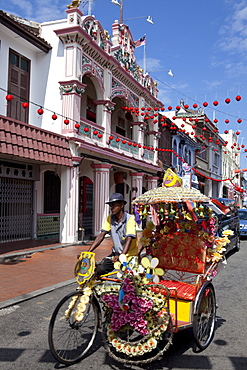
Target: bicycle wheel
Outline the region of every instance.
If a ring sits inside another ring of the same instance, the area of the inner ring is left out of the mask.
[[[111,321],[111,315],[108,315],[105,320],[103,324],[102,331],[102,335],[104,343],[105,348],[110,356],[115,360],[122,363],[127,364],[135,365],[140,364],[144,364],[149,363],[161,357],[163,353],[167,350],[172,343],[173,333],[173,327],[171,317],[169,317],[168,321],[167,330],[163,333],[162,337],[159,341],[158,346],[154,349],[145,353],[138,355],[136,353],[130,356],[125,353],[119,351],[108,339],[107,331],[108,331],[109,324]],[[132,328],[121,328],[115,335],[117,340],[119,340],[123,343],[134,345],[139,343],[141,347],[146,342],[148,342],[148,336],[144,337],[138,332]]]
[[[207,283],[207,284],[203,286],[199,292],[195,302],[194,312],[193,329],[194,338],[197,345],[199,349],[203,350],[209,345],[212,340],[214,335],[216,316],[216,304],[214,287],[211,283]]]
[[[64,297],[58,304],[54,311],[50,322],[48,336],[50,350],[55,359],[61,363],[68,365],[75,363],[81,360],[90,349],[95,339],[99,324],[99,311],[97,303],[92,295],[89,300],[89,301],[84,308],[83,314],[80,305],[78,309],[78,306],[81,302],[81,298],[84,292],[73,292]]]

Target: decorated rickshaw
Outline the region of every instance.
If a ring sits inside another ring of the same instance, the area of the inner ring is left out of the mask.
[[[181,330],[192,328],[196,344],[200,350],[204,350],[210,343],[214,335],[216,316],[216,300],[212,279],[217,273],[224,260],[225,245],[229,242],[228,236],[232,232],[227,230],[222,237],[218,237],[215,220],[210,199],[197,190],[178,186],[170,186],[164,181],[163,186],[149,191],[134,200],[133,205],[135,212],[145,224],[140,241],[142,246],[138,257],[128,257],[120,254],[119,261],[115,263],[117,277],[103,276],[99,279],[94,276],[94,253],[83,252],[76,266],[75,271],[80,288],[67,296],[59,303],[52,316],[49,331],[49,341],[51,350],[56,359],[62,363],[69,364],[79,361],[86,355],[93,343],[101,323],[103,341],[108,354],[118,361],[131,364],[147,363],[160,358],[172,343],[173,334]],[[174,173],[168,172],[172,177],[174,185],[182,185],[178,177],[174,183]]]

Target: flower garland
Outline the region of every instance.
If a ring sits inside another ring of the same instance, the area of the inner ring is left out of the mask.
[[[165,298],[162,294],[155,294],[148,285],[143,285],[143,273],[137,273],[140,267],[136,265],[136,270],[134,275],[130,269],[124,269],[125,272],[121,286],[118,292],[103,292],[102,299],[107,309],[110,313],[110,321],[107,326],[106,335],[109,342],[116,350],[130,356],[139,356],[156,348],[159,341],[164,333],[167,329],[169,321],[169,316],[167,306],[167,302],[168,294]],[[131,342],[124,340],[119,337],[122,332],[128,329],[134,331],[142,335],[142,338]]]
[[[84,317],[84,313],[86,310],[88,302],[89,304],[91,293],[92,295],[92,289],[89,287],[85,287],[83,291],[83,295],[79,298],[80,297],[78,296],[73,296],[67,310],[65,311],[64,315],[66,319],[69,319],[71,316],[71,314],[78,300],[79,299],[79,302],[74,313],[73,314],[75,320],[78,321],[82,321]]]

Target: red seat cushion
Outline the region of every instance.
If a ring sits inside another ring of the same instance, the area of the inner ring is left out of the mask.
[[[177,296],[179,299],[190,300],[194,300],[197,291],[196,289],[196,285],[184,283],[185,282],[167,280],[163,280],[158,283],[160,284],[168,288],[168,289],[172,288],[176,288],[177,290]],[[171,290],[171,297],[175,297],[175,290]]]

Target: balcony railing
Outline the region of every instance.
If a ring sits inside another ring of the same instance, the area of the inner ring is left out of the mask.
[[[137,158],[150,161],[154,161],[154,151],[147,149],[147,148],[143,150],[139,144],[128,138],[114,133],[110,133],[112,134],[107,137],[106,142],[108,142],[108,146],[117,151],[129,153]],[[95,140],[99,142],[103,142],[103,138],[105,134],[104,128],[84,118],[81,118],[80,125],[78,132],[81,136],[86,137],[90,139]],[[112,136],[112,140],[108,139]]]

